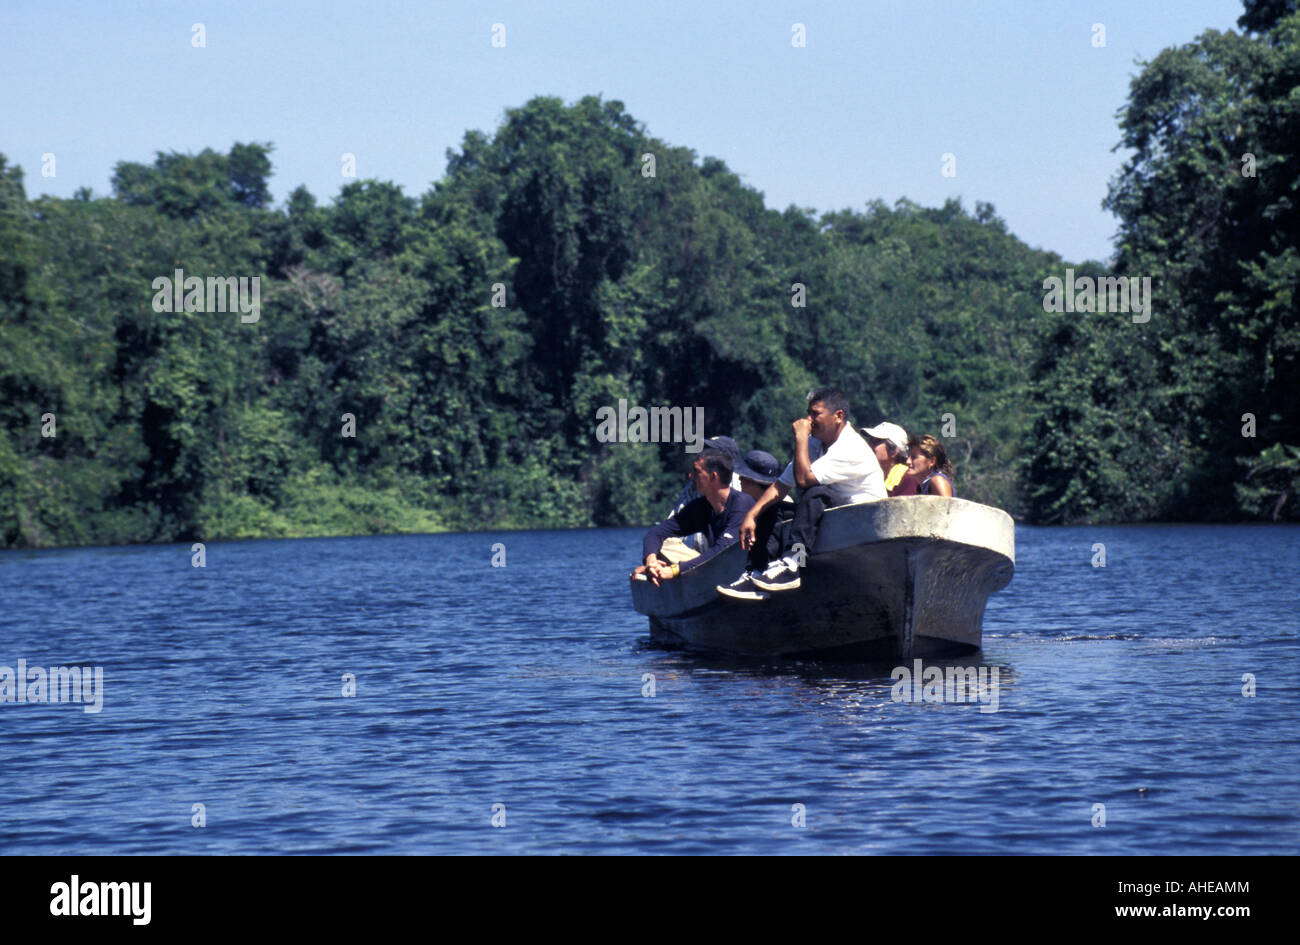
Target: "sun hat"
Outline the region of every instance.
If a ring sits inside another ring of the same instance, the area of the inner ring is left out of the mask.
[[[779,476],[781,469],[779,462],[773,455],[761,450],[751,450],[743,459],[736,463],[735,468],[736,475],[766,484],[774,483]]]

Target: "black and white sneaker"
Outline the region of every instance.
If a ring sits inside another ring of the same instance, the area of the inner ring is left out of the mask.
[[[737,599],[748,600],[764,600],[771,596],[768,592],[757,589],[753,584],[750,573],[747,572],[728,585],[718,585],[717,590],[720,594]]]
[[[754,586],[764,591],[775,592],[798,589],[801,585],[799,570],[789,568],[783,561],[773,562],[769,568],[760,574],[752,576],[751,580]]]

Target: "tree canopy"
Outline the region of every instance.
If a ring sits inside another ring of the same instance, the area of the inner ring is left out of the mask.
[[[958,470],[958,493],[1039,523],[1296,517],[1300,484],[1296,294],[1300,270],[1296,148],[1300,138],[1300,18],[1290,0],[1247,2],[1239,34],[1211,31],[1142,65],[1119,118],[1119,147],[1130,152],[1105,201],[1120,221],[1115,260],[1071,263],[1018,241],[990,205],[867,202],[860,210],[771,209],[720,160],[656,139],[615,100],[537,98],[509,111],[495,133],[467,132],[439,181],[417,198],[388,181],[350,180],[324,205],[302,187],[272,208],[270,143],[116,165],[110,195],[27,199],[21,170],[0,157],[0,543],[21,546],[407,530],[643,524],[659,518],[689,463],[681,443],[600,443],[595,411],[618,404],[704,407],[706,430],[785,457],[809,388],[832,383],[850,392],[857,426],[888,419],[943,439]],[[1155,288],[1151,321],[1137,324],[1126,314],[1045,312],[1044,281],[1070,268],[1083,277],[1149,277]],[[155,280],[185,277],[259,280],[260,316],[155,304]]]

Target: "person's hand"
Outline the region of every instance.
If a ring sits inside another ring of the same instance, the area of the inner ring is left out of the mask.
[[[656,564],[638,566],[630,576],[630,580],[635,581],[638,575],[645,575],[656,587],[659,586],[658,564]]]
[[[756,522],[755,517],[751,514],[747,514],[740,529],[740,542],[743,550],[749,551],[755,543],[756,533]]]
[[[661,580],[670,580],[673,576],[673,571],[671,566],[660,563],[657,563],[649,567],[648,572],[653,583],[658,587]]]
[[[644,574],[657,588],[661,580],[667,580],[673,577],[671,565],[665,565],[655,559],[643,565],[637,567],[630,576],[630,580],[635,580],[637,575]]]
[[[811,431],[812,427],[811,420],[806,417],[803,417],[793,422],[792,427],[794,431],[796,438],[806,438],[811,435]]]

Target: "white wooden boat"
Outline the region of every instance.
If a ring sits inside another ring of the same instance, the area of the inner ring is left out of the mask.
[[[635,610],[649,617],[652,639],[660,643],[753,656],[808,655],[836,658],[878,659],[942,656],[980,648],[983,616],[988,597],[1008,584],[1014,574],[1014,522],[1005,511],[960,499],[935,496],[906,496],[829,509],[823,515],[816,543],[801,573],[800,589],[774,593],[765,601],[739,600],[718,594],[716,587],[730,583],[744,570],[746,554],[737,544],[695,571],[655,586],[649,581],[630,581]]]

